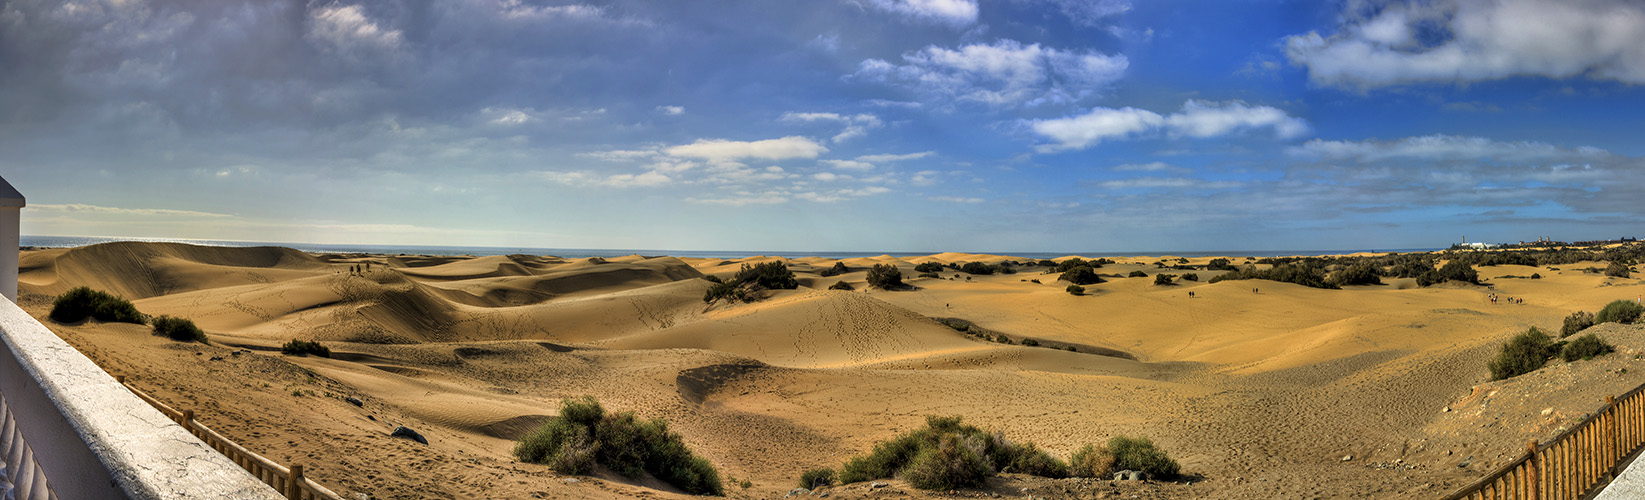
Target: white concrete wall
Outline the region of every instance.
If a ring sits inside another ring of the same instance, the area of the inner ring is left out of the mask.
[[[19,267],[20,221],[20,215],[21,207],[11,207],[0,204],[0,294],[10,301],[15,303],[17,296]]]

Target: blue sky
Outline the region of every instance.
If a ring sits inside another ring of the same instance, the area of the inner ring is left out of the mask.
[[[1640,235],[1645,200],[1645,3],[1620,0],[1437,0],[1417,1],[832,0],[756,2],[450,0],[437,2],[63,1],[4,0],[0,13],[0,173],[28,197],[23,233],[331,243],[785,251],[1101,251],[1414,248],[1468,241],[1571,240]]]

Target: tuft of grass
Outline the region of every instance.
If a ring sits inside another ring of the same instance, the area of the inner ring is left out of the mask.
[[[49,316],[52,320],[62,323],[72,323],[91,318],[106,322],[121,322],[139,324],[145,324],[145,317],[130,302],[107,293],[82,286],[74,288],[56,298]]]
[[[305,355],[312,354],[321,357],[329,358],[331,354],[330,349],[318,342],[293,339],[282,345],[281,350],[283,354],[292,355]]]
[[[1645,311],[1645,307],[1633,301],[1617,300],[1605,305],[1595,316],[1595,323],[1617,322],[1626,324],[1636,322]]]
[[[1516,336],[1504,344],[1498,356],[1487,364],[1492,376],[1492,380],[1500,380],[1532,372],[1542,367],[1555,352],[1552,340],[1538,328],[1533,327]]]
[[[1568,362],[1573,362],[1577,360],[1586,360],[1601,355],[1614,352],[1614,347],[1591,333],[1575,338],[1564,346],[1562,353],[1563,359]]]
[[[665,421],[658,419],[643,422],[631,412],[608,414],[592,396],[578,400],[563,400],[560,416],[550,419],[536,431],[522,438],[515,447],[514,454],[521,462],[543,463],[560,472],[570,474],[588,474],[595,462],[628,477],[638,477],[645,472],[690,494],[724,496],[721,477],[711,463],[693,453],[684,443],[680,435],[669,430]]]
[[[1118,435],[1108,442],[1108,450],[1114,457],[1116,467],[1122,470],[1135,470],[1143,472],[1155,478],[1171,478],[1177,476],[1180,466],[1148,438],[1132,438]]]
[[[843,484],[899,476],[918,488],[942,490],[964,487],[980,487],[998,470],[1056,478],[1068,476],[1068,466],[1031,443],[1014,443],[999,433],[989,433],[963,423],[960,417],[929,416],[925,427],[877,444],[870,454],[852,458],[840,470],[839,479]]]
[[[1114,472],[1116,460],[1114,454],[1105,447],[1098,447],[1092,444],[1087,444],[1071,456],[1069,471],[1071,476],[1091,478],[1105,478]]]
[[[836,477],[835,472],[832,468],[822,467],[808,470],[802,473],[798,487],[809,489],[815,489],[819,487],[835,485]]]
[[[1565,318],[1562,326],[1561,333],[1562,338],[1570,336],[1594,325],[1595,323],[1595,314],[1583,311],[1579,311],[1573,313]]]
[[[955,434],[941,435],[936,446],[922,448],[914,457],[903,472],[904,479],[917,488],[932,490],[947,490],[964,487],[980,487],[985,485],[987,478],[994,473],[983,453],[984,442],[975,435],[963,436]]]
[[[203,343],[207,342],[207,335],[190,320],[164,315],[152,319],[153,335],[164,336],[177,341],[191,341]]]
[[[1065,290],[1072,295],[1079,296],[1084,294],[1086,290],[1083,286],[1075,284],[1070,284]]]

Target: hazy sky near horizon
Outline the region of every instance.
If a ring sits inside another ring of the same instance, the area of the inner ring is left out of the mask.
[[[34,235],[124,236],[330,243],[669,249],[893,251],[1065,251],[1436,248],[1457,241],[1571,240],[1640,236],[1645,218],[1645,5],[1634,0],[1204,1],[1061,0],[557,1],[495,0],[367,1],[0,0],[0,173],[28,197],[22,231]]]

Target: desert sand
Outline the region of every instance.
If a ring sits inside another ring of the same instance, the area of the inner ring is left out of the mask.
[[[284,248],[219,248],[156,243],[112,243],[80,248],[25,250],[21,256],[20,304],[103,367],[275,461],[304,464],[311,478],[351,498],[680,498],[667,485],[598,471],[594,477],[566,476],[512,459],[513,440],[556,412],[561,398],[593,395],[609,409],[663,418],[727,478],[728,497],[781,498],[809,467],[835,467],[935,415],[963,415],[965,422],[1037,443],[1058,457],[1117,435],[1150,437],[1181,463],[1190,480],[1144,484],[1002,475],[984,491],[958,492],[958,496],[1074,498],[1438,498],[1514,457],[1528,440],[1549,438],[1615,396],[1645,382],[1645,328],[1608,324],[1595,328],[1620,351],[1590,361],[1556,362],[1530,375],[1490,383],[1486,363],[1503,341],[1533,325],[1556,333],[1564,315],[1645,294],[1641,280],[1583,273],[1592,262],[1546,268],[1503,266],[1478,268],[1486,285],[1417,286],[1408,279],[1331,291],[1269,281],[1204,282],[1218,271],[1196,271],[1202,281],[1154,286],[1156,256],[1120,258],[1099,270],[1109,280],[1076,297],[1039,270],[1006,275],[913,278],[916,263],[1020,260],[1005,256],[962,254],[846,259],[849,274],[822,278],[832,258],[784,259],[800,278],[800,289],[776,291],[756,302],[704,304],[705,275],[730,276],[743,264],[774,260],[766,257],[732,260],[632,256],[610,260],[529,256],[464,257],[309,254]],[[172,342],[131,324],[58,324],[45,318],[52,297],[76,286],[88,286],[130,298],[143,312],[191,318],[210,335],[210,344]],[[1079,347],[1080,352],[981,341],[945,326],[938,318],[955,318],[1021,340]],[[891,481],[885,489],[853,484],[829,490],[833,497],[948,497]],[[898,265],[912,290],[888,291],[866,287],[864,270],[877,262]],[[281,355],[278,346],[291,339],[318,340],[334,350],[332,358]],[[411,426],[429,439],[428,445],[387,436],[395,425]],[[1490,303],[1489,293],[1524,298],[1523,304]],[[855,291],[825,290],[840,279],[855,285]],[[372,269],[359,277],[348,270],[368,261]],[[1150,277],[1120,278],[1137,269]]]

